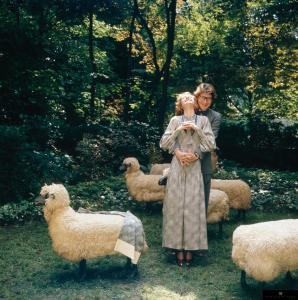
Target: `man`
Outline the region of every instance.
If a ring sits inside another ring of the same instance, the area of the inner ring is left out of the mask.
[[[221,118],[221,114],[209,108],[216,97],[215,88],[211,84],[205,83],[201,83],[197,88],[194,94],[198,107],[196,114],[206,116],[209,120],[215,138],[217,138],[220,126]],[[182,164],[187,164],[199,159],[201,160],[201,168],[204,184],[205,202],[206,214],[207,212],[210,192],[212,172],[211,156],[211,152],[203,153],[186,153],[181,151],[177,146],[173,152]],[[166,178],[162,178],[160,181],[160,184],[166,184]]]

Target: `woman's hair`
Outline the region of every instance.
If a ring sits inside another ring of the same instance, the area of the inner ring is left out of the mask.
[[[214,99],[218,96],[217,95],[215,89],[213,85],[208,83],[201,83],[197,88],[194,93],[194,95],[197,99],[199,97],[201,93],[207,93],[211,94],[213,100]]]
[[[192,96],[194,95],[189,92],[185,92],[178,94],[176,99],[175,108],[175,113],[178,117],[178,115],[182,115],[184,113],[181,101],[184,97],[188,95],[188,96]],[[196,108],[196,100],[194,104],[195,106],[195,110]]]

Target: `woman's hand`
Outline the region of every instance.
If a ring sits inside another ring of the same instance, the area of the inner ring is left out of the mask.
[[[181,150],[177,149],[175,151],[176,158],[177,157],[181,164],[182,165],[188,165],[193,162],[200,158],[199,157],[193,153],[183,152]]]
[[[189,129],[189,123],[184,122],[182,123],[178,126],[176,130],[178,131],[185,130]]]
[[[195,124],[192,122],[185,122],[183,123],[184,127],[183,129],[189,130],[190,129],[196,130],[200,128]]]

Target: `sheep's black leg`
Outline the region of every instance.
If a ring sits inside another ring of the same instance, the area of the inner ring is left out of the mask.
[[[241,217],[241,210],[239,209],[237,209],[237,219],[240,219]]]
[[[219,229],[218,234],[220,239],[224,238],[223,237],[223,220],[222,220],[218,223],[219,225]]]
[[[127,257],[127,259],[126,263],[125,268],[130,269],[132,264],[131,261],[131,259]]]
[[[290,282],[293,281],[293,278],[290,271],[289,270],[286,274],[286,280]]]
[[[138,268],[137,264],[132,264],[131,269],[130,277],[133,278],[135,278],[139,275]]]
[[[246,282],[246,275],[245,271],[242,270],[241,273],[241,286],[243,289],[247,289],[248,287],[247,283]]]
[[[242,212],[242,221],[245,222],[246,220],[246,210],[243,209]]]
[[[130,258],[127,258],[126,268],[129,270],[129,277],[132,278],[136,278],[138,275],[138,268],[137,264],[133,264]]]
[[[259,283],[259,287],[261,292],[265,289],[265,284],[267,284],[263,281]]]
[[[86,277],[86,260],[84,259],[82,259],[79,264],[79,279],[82,280]]]
[[[246,210],[244,209],[238,209],[237,218],[237,219],[243,221],[243,223],[246,219]]]

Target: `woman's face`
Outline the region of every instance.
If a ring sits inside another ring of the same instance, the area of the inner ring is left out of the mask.
[[[209,93],[202,93],[198,96],[197,101],[198,105],[201,110],[204,111],[206,110],[211,106],[212,102],[212,95]]]
[[[185,95],[181,100],[181,105],[183,109],[188,106],[194,106],[195,102],[194,96],[190,94],[189,95]]]

